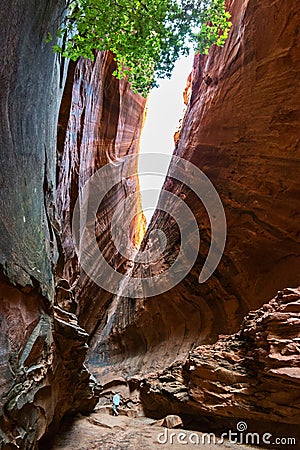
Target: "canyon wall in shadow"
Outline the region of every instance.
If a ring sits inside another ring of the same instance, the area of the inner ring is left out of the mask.
[[[97,402],[97,389],[84,365],[87,348],[88,334],[78,323],[77,312],[83,325],[92,330],[98,318],[89,301],[105,304],[105,294],[85,278],[81,279],[78,306],[75,288],[80,274],[73,246],[70,221],[79,190],[89,176],[108,161],[112,162],[131,152],[137,152],[145,102],[143,98],[130,92],[128,83],[111,77],[116,66],[110,53],[97,54],[94,61],[80,60],[78,64],[66,61],[52,51],[52,44],[45,43],[49,31],[54,37],[63,14],[62,3],[57,1],[27,2],[19,0],[1,4],[1,86],[0,97],[1,119],[1,196],[0,210],[1,234],[0,238],[1,288],[1,358],[0,369],[1,391],[1,448],[35,448],[44,434],[51,434],[64,414],[91,411]],[[130,192],[139,190],[137,177],[133,177],[115,188],[102,211],[102,245],[104,238],[108,249],[108,257],[115,266],[122,266],[123,261],[113,261],[117,257],[110,248],[109,236],[104,232],[120,199]],[[139,212],[132,226],[132,240],[137,244],[141,239],[144,227],[144,216]],[[98,316],[104,312],[98,307]]]

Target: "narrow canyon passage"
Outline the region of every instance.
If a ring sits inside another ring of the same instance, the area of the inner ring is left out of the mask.
[[[298,448],[300,415],[300,343],[299,236],[300,198],[299,166],[300,80],[299,4],[288,0],[227,0],[233,26],[224,47],[213,46],[207,55],[196,54],[183,94],[186,111],[175,136],[172,164],[169,168],[162,150],[144,162],[148,171],[156,162],[159,171],[168,170],[155,211],[147,230],[138,175],[138,156],[147,100],[130,89],[129,81],[112,76],[117,66],[112,52],[95,50],[95,60],[80,58],[73,63],[54,53],[46,40],[49,33],[55,36],[63,5],[59,0],[3,0],[0,22],[1,47],[0,124],[1,145],[0,244],[0,435],[1,449],[46,450],[55,437],[54,449],[82,449],[181,448],[181,443],[163,444],[157,440],[157,432],[215,433],[218,437],[232,429],[243,433],[238,449],[250,444],[272,448]],[[121,398],[118,417],[112,417],[112,396],[117,391]],[[210,277],[203,279],[207,261],[217,261],[223,255]],[[236,443],[227,441],[217,446],[236,450]],[[256,433],[256,440],[245,442],[246,433]],[[190,440],[185,448],[195,448]]]
[[[159,88],[153,88],[147,100],[145,115],[145,122],[141,132],[139,153],[141,156],[154,153],[153,157],[158,159],[160,154],[164,154],[169,155],[170,161],[175,145],[174,140],[177,136],[180,128],[188,100],[189,76],[193,66],[194,51],[191,48],[191,54],[186,57],[182,57],[176,62],[171,79],[160,80]],[[154,212],[163,183],[167,174],[167,170],[163,172],[158,160],[157,165],[158,170],[156,174],[142,174],[140,170],[142,165],[139,165],[139,179],[142,201],[143,212],[149,225]],[[148,209],[147,201],[148,197],[151,203],[155,205],[153,209]]]

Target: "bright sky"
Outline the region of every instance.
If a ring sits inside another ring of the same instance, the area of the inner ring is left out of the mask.
[[[170,154],[170,159],[174,149],[174,135],[184,111],[183,92],[186,85],[187,78],[192,69],[193,59],[193,53],[189,57],[179,59],[175,66],[171,79],[160,80],[160,84],[159,88],[154,88],[151,92],[148,104],[148,112],[144,128],[142,132],[140,154],[153,153],[159,153]],[[149,189],[156,189],[155,197],[152,204],[156,204],[165,176],[139,174],[141,191]],[[143,208],[148,225],[154,212],[153,208],[146,210],[145,205],[143,201]],[[143,191],[142,193],[142,202],[143,200]]]

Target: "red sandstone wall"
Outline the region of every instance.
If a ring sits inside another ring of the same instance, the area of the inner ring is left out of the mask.
[[[64,145],[59,147],[61,161],[60,166],[57,201],[62,233],[62,243],[65,262],[60,275],[67,290],[72,294],[68,297],[62,296],[62,304],[69,310],[77,311],[80,322],[89,333],[93,333],[96,326],[105,313],[105,307],[112,295],[99,287],[79,267],[72,237],[71,225],[74,206],[80,190],[94,173],[106,164],[122,160],[124,156],[138,153],[139,138],[144,118],[145,99],[131,91],[128,82],[124,80],[119,81],[111,75],[117,67],[110,52],[96,53],[95,61],[80,59],[75,69],[71,69],[72,90],[67,86],[62,104],[60,120],[61,126],[65,126]],[[139,189],[137,177],[124,180],[113,189],[106,198],[97,215],[97,237],[101,251],[112,266],[124,273],[127,269],[124,258],[118,253],[111,239],[110,226],[112,217],[118,204],[128,196]],[[137,244],[140,240],[145,224],[143,214],[138,214],[129,226],[130,239]],[[69,113],[66,118],[67,106],[71,105]],[[138,212],[139,203],[135,209]]]
[[[214,274],[205,284],[199,286],[198,279],[210,243],[209,220],[202,205],[191,193],[171,180],[166,180],[165,187],[173,192],[179,191],[195,213],[201,234],[201,244],[199,257],[191,273],[177,286],[167,293],[157,297],[142,299],[115,299],[115,311],[106,330],[105,339],[101,335],[101,326],[91,343],[90,357],[92,370],[109,378],[114,366],[117,373],[132,374],[139,370],[153,371],[186,354],[193,345],[215,341],[220,333],[236,332],[246,312],[259,307],[276,293],[278,289],[299,284],[299,235],[300,187],[298,174],[300,161],[299,140],[300,105],[299,76],[300,49],[299,36],[299,7],[295,1],[230,1],[233,27],[224,48],[213,48],[207,57],[196,56],[193,69],[191,96],[176,147],[176,154],[196,164],[210,179],[217,189],[224,205],[228,226],[227,245],[221,262]],[[178,231],[163,214],[158,212],[150,227],[150,231],[159,224],[170,239],[165,256],[162,260],[146,269],[154,275],[163,265],[167,266],[179,243]],[[103,361],[108,361],[106,369],[102,367]]]
[[[57,307],[55,292],[55,274],[60,254],[60,234],[56,213],[56,141],[58,117],[67,63],[53,53],[51,45],[45,42],[48,31],[55,35],[63,2],[55,0],[36,1],[30,0],[1,1],[0,26],[1,45],[0,50],[0,162],[0,355],[0,448],[10,448],[35,449],[44,432],[53,431],[64,414],[78,409],[87,411],[92,409],[98,398],[91,398],[93,391],[88,372],[83,366],[87,348],[86,343],[88,336],[78,325],[77,318]]]

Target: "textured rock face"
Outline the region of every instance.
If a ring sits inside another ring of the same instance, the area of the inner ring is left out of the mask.
[[[138,153],[139,137],[144,118],[145,99],[139,95],[134,94],[125,80],[118,80],[111,75],[117,67],[110,52],[96,53],[95,61],[80,60],[75,70],[72,92],[67,84],[59,122],[63,133],[66,127],[64,146],[59,148],[61,155],[57,203],[62,232],[62,245],[66,262],[61,275],[67,282],[75,301],[62,298],[63,306],[77,311],[80,323],[92,335],[98,323],[105,317],[107,304],[112,296],[97,285],[80,269],[75,252],[71,226],[73,211],[79,192],[95,172],[108,163],[120,163],[125,156]],[[139,190],[138,178],[133,176],[118,183],[106,196],[98,211],[96,223],[97,240],[102,253],[109,264],[123,273],[127,270],[125,258],[119,254],[111,239],[110,224],[117,207],[126,197]],[[129,237],[133,243],[138,244],[144,231],[145,219],[140,210],[139,200],[135,206],[137,214],[129,226]],[[93,263],[96,271],[100,264],[97,258]],[[70,104],[69,116],[65,112]],[[73,77],[74,70],[71,65],[71,76]],[[122,221],[121,227],[126,226]]]
[[[1,302],[0,365],[0,437],[4,448],[34,449],[45,433],[51,434],[64,413],[90,410],[97,401],[89,375],[83,364],[89,342],[88,366],[102,383],[129,378],[135,390],[140,380],[144,407],[155,416],[159,407],[163,416],[170,412],[196,415],[200,412],[210,416],[273,420],[289,424],[299,423],[299,348],[299,291],[286,291],[262,309],[248,316],[238,333],[217,340],[219,333],[236,333],[244,316],[249,310],[258,308],[280,288],[298,284],[299,234],[299,181],[295,174],[299,165],[299,90],[296,84],[299,77],[299,9],[296,2],[267,0],[258,4],[255,0],[230,1],[234,25],[226,46],[212,51],[208,57],[197,57],[185,95],[187,111],[176,139],[176,154],[194,163],[208,175],[222,197],[228,222],[228,241],[223,260],[212,278],[203,285],[199,285],[198,276],[206,256],[210,242],[209,221],[202,205],[188,189],[169,178],[164,188],[181,196],[192,208],[200,226],[201,246],[198,259],[191,273],[172,292],[153,298],[130,299],[112,295],[99,288],[79,267],[71,231],[72,216],[78,193],[92,174],[109,162],[120,163],[125,155],[136,153],[146,100],[129,91],[129,85],[112,77],[115,66],[111,53],[96,54],[94,62],[80,60],[77,65],[70,64],[65,81],[65,69],[43,40],[55,25],[61,3],[56,1],[13,1],[2,3],[0,56],[4,63],[1,68],[0,113],[1,134],[0,261],[1,266],[0,295]],[[128,264],[112,244],[109,226],[117,205],[138,188],[138,179],[134,176],[120,182],[107,196],[96,216],[96,234],[98,243],[108,262],[122,273],[128,271]],[[178,230],[166,215],[157,211],[143,245],[148,246],[150,232],[159,225],[169,238],[165,253],[159,262],[146,268],[134,267],[138,274],[145,270],[153,275],[170,264],[180,245]],[[137,201],[135,218],[129,226],[129,237],[135,243],[139,242],[145,226]]]
[[[0,347],[1,358],[0,367],[0,436],[1,448],[11,448],[33,449],[46,431],[50,431],[67,411],[90,410],[96,402],[89,387],[89,374],[82,365],[85,358],[87,334],[78,325],[76,317],[55,306],[54,284],[56,267],[59,254],[60,236],[55,209],[56,171],[56,131],[64,77],[64,68],[45,41],[48,30],[54,35],[62,5],[60,1],[30,1],[14,0],[1,2],[0,30],[1,40],[0,57],[1,61],[0,76],[1,81],[0,98],[1,169],[0,218],[0,314],[1,318]]]
[[[213,49],[207,57],[196,57],[188,91],[190,98],[179,136],[176,136],[176,154],[198,166],[212,181],[223,202],[228,224],[228,235],[224,256],[214,275],[203,285],[198,284],[198,277],[208,251],[210,240],[210,226],[208,217],[201,202],[186,188],[169,177],[164,188],[181,196],[192,209],[200,227],[201,241],[199,257],[192,271],[177,287],[158,297],[139,299],[115,298],[115,308],[104,334],[100,329],[91,340],[90,367],[96,373],[109,379],[114,371],[116,375],[132,376],[138,372],[154,371],[183,356],[194,346],[216,341],[219,334],[236,332],[244,316],[250,309],[256,309],[275,294],[278,289],[299,284],[299,180],[296,176],[300,161],[299,142],[299,107],[300,93],[298,85],[300,52],[299,37],[299,9],[296,3],[269,0],[259,3],[251,0],[229,2],[234,24],[225,47]],[[158,227],[164,231],[169,240],[162,259],[145,270],[155,275],[163,267],[167,268],[180,243],[178,231],[167,216],[157,211],[146,237],[145,246],[151,230]]]
[[[97,402],[97,392],[84,363],[89,335],[78,324],[77,312],[82,323],[92,332],[100,316],[105,313],[103,306],[110,295],[102,291],[82,273],[77,292],[73,289],[80,274],[73,246],[70,223],[75,202],[80,189],[94,172],[108,162],[120,160],[124,155],[137,152],[139,133],[142,125],[145,99],[130,92],[128,83],[116,80],[112,75],[115,65],[111,54],[97,54],[95,62],[82,60],[67,67],[45,42],[48,30],[54,34],[61,12],[61,2],[24,2],[20,0],[3,3],[1,17],[2,60],[0,101],[1,115],[1,147],[0,250],[1,278],[0,292],[1,304],[0,423],[1,445],[5,448],[35,448],[38,442],[46,442],[64,414],[79,411],[90,411]],[[107,198],[98,218],[100,242],[109,260],[123,271],[124,260],[112,246],[107,228],[117,204],[129,194],[138,190],[137,176],[118,185]],[[144,225],[143,214],[139,213],[130,225],[130,237],[136,245],[140,240]]]
[[[51,264],[55,264],[57,253],[51,223],[54,217],[54,202],[56,138],[57,118],[60,100],[60,91],[59,87],[60,69],[57,58],[51,55],[51,46],[45,44],[47,32],[54,29],[53,22],[59,13],[59,1],[42,2],[37,8],[36,1],[2,1],[1,19],[1,86],[0,98],[1,106],[1,213],[0,262],[10,279],[22,285],[29,284],[34,280],[39,284],[44,294],[49,296],[53,295],[53,277]]]
[[[88,335],[78,325],[76,316],[69,314],[57,307],[52,308],[36,290],[30,287],[18,288],[13,286],[4,279],[0,282],[1,316],[1,349],[0,378],[1,383],[0,396],[0,435],[2,448],[36,448],[37,443],[43,436],[47,432],[51,433],[58,425],[63,415],[69,412],[84,411],[91,411],[97,400],[93,396],[93,385],[89,380],[90,374],[83,366],[86,355],[86,343]]]
[[[142,399],[145,406],[151,413],[164,415],[166,411],[185,415],[210,416],[217,422],[220,417],[257,420],[263,423],[273,422],[289,424],[300,424],[299,398],[300,394],[300,347],[300,289],[287,289],[279,292],[275,298],[256,311],[250,312],[244,320],[238,333],[228,336],[223,335],[215,344],[201,346],[191,351],[185,363],[178,364],[148,378],[144,382]]]

